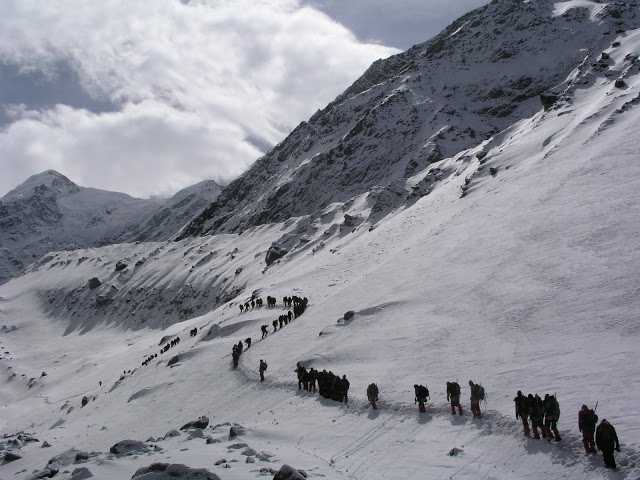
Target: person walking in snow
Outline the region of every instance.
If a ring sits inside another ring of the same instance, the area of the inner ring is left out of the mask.
[[[470,397],[471,409],[473,416],[477,418],[481,417],[480,402],[485,399],[485,394],[484,387],[479,384],[475,384],[470,379],[469,384],[471,390]]]
[[[598,417],[594,410],[590,409],[585,405],[582,405],[578,415],[578,422],[579,430],[583,436],[583,443],[586,454],[596,453],[594,436],[597,424]]]
[[[458,414],[463,415],[462,409],[460,401],[460,397],[461,393],[460,386],[457,382],[447,382],[447,401],[450,401],[451,411],[452,415],[455,415],[456,411],[456,407],[458,410]]]
[[[531,426],[533,433],[533,439],[540,439],[540,435],[539,431],[541,432],[543,437],[546,438],[545,434],[544,423],[544,413],[543,402],[541,398],[536,394],[535,396],[529,394],[528,399],[528,407],[529,415],[531,422]]]
[[[419,412],[424,413],[426,410],[425,405],[429,396],[429,392],[427,386],[414,384],[415,399],[415,403],[418,403],[419,407]]]
[[[264,360],[260,359],[259,367],[260,381],[261,382],[265,381],[264,380],[264,373],[267,369],[268,365],[267,364]]]
[[[560,407],[556,397],[546,394],[543,401],[544,417],[544,425],[546,432],[547,440],[551,441],[552,438],[559,442],[561,438],[557,428],[557,423],[560,416]]]
[[[306,370],[304,366],[299,362],[298,361],[296,368],[295,373],[296,371],[298,382],[298,390],[302,390],[304,379],[306,374]]]
[[[341,381],[341,390],[342,396],[341,401],[342,401],[346,404],[348,404],[348,392],[350,387],[350,383],[347,378],[344,374]]]
[[[595,442],[598,449],[602,451],[605,464],[607,468],[617,469],[614,455],[614,449],[619,452],[620,450],[620,444],[614,427],[605,419],[603,419],[596,429]]]
[[[376,404],[378,400],[379,391],[377,385],[374,383],[372,383],[368,385],[366,393],[367,393],[367,397],[370,404],[374,410],[378,408]]]
[[[247,337],[245,340],[246,345],[246,349],[249,349],[251,345],[251,341],[252,341],[251,337]]]
[[[261,327],[262,337],[260,338],[264,339],[268,334],[268,326],[266,325],[262,325]]]
[[[525,436],[530,436],[529,423],[528,424],[529,409],[529,405],[527,399],[527,397],[523,395],[522,391],[518,391],[516,397],[514,398],[516,419],[521,419]]]

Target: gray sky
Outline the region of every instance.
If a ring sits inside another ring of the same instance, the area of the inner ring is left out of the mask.
[[[373,61],[426,40],[464,12],[485,2],[481,0],[206,0],[103,0],[94,3],[83,0],[2,0],[0,8],[0,196],[34,173],[54,168],[82,185],[121,191],[137,196],[168,194],[208,177],[226,182],[238,175],[268,148],[283,139],[290,130],[345,89]]]

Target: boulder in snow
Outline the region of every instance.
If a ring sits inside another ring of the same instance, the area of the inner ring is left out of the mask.
[[[245,434],[245,428],[240,425],[234,424],[236,425],[231,426],[229,430],[229,440],[233,440],[237,437]]]
[[[128,265],[123,261],[121,260],[116,263],[115,270],[117,272],[121,271],[126,269]]]
[[[92,472],[88,469],[84,467],[80,467],[82,468],[78,468],[74,469],[71,475],[70,480],[84,480],[93,477],[93,476]]]
[[[181,359],[180,355],[175,355],[167,362],[167,366],[170,367],[179,363],[180,359]]]
[[[218,476],[211,472],[205,469],[198,469],[189,467],[185,465],[179,464],[156,463],[149,466],[138,469],[131,478],[137,480],[220,480]]]
[[[209,418],[206,416],[201,416],[196,420],[189,422],[181,427],[180,430],[195,429],[205,429],[209,424]]]
[[[274,242],[269,248],[266,254],[265,258],[265,262],[267,266],[269,266],[278,260],[286,255],[288,251],[279,245]]]
[[[2,457],[2,464],[6,464],[21,459],[22,457],[12,452],[5,452],[3,456]]]
[[[110,449],[110,453],[118,455],[130,455],[149,452],[149,448],[146,444],[140,441],[132,440],[123,440],[113,445]]]
[[[285,464],[280,469],[273,478],[273,480],[305,480],[306,476],[298,470],[290,466]]]
[[[93,277],[89,279],[88,284],[87,284],[89,289],[95,289],[101,286],[102,282],[96,277]]]

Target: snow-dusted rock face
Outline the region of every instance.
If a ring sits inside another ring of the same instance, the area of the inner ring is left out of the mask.
[[[177,232],[195,216],[205,209],[211,202],[215,201],[223,188],[212,180],[207,180],[181,190],[169,199],[136,229],[130,238],[141,241],[159,241],[166,240]]]
[[[56,250],[69,250],[94,246],[100,246],[128,240],[166,240],[179,231],[181,227],[217,197],[220,188],[214,181],[205,181],[181,191],[166,201],[137,199],[124,194],[96,189],[80,187],[63,175],[51,170],[33,176],[0,199],[0,282],[23,271],[26,266],[44,254]]]
[[[569,73],[582,63],[595,60],[616,34],[637,24],[637,2],[573,2],[497,0],[460,18],[432,40],[413,47],[406,52],[374,63],[356,82],[332,103],[298,126],[285,140],[257,162],[247,173],[228,186],[217,200],[183,230],[181,237],[210,233],[242,231],[245,227],[281,221],[291,217],[318,214],[331,204],[348,202],[359,195],[366,194],[375,222],[392,208],[412,198],[430,192],[417,189],[414,196],[407,180],[435,162],[482,143],[518,120],[529,116],[542,108],[540,95],[554,88],[562,89]],[[451,174],[445,171],[438,180]]]

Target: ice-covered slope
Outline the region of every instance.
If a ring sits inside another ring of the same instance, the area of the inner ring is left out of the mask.
[[[318,215],[327,207],[338,202],[348,205],[354,198],[366,193],[373,223],[397,206],[409,202],[432,188],[432,178],[423,185],[407,185],[406,180],[433,163],[482,142],[520,119],[527,118],[540,108],[540,95],[545,94],[545,103],[553,103],[553,89],[563,91],[568,74],[579,65],[592,63],[619,31],[639,25],[637,1],[615,2],[571,2],[502,0],[493,2],[460,18],[438,36],[403,53],[377,62],[340,97],[297,127],[285,140],[257,162],[247,173],[229,185],[218,199],[183,231],[182,237],[206,233],[240,231],[247,227],[285,220],[291,216]]]
[[[640,218],[640,147],[636,140],[640,123],[640,30],[629,31],[612,39],[600,62],[586,63],[572,72],[557,107],[517,122],[485,144],[437,162],[411,181],[427,178],[433,171],[451,171],[428,194],[386,216],[371,230],[367,224],[344,226],[344,218],[334,210],[314,221],[302,218],[211,237],[194,237],[179,242],[113,246],[81,252],[60,253],[0,288],[0,322],[13,331],[2,334],[0,420],[3,433],[25,429],[54,445],[49,450],[32,443],[18,450],[23,458],[0,468],[1,476],[23,479],[68,447],[99,452],[83,464],[99,478],[130,478],[137,467],[161,460],[214,470],[221,479],[264,478],[284,461],[307,470],[311,477],[345,479],[433,478],[440,479],[636,479],[640,476],[639,339],[637,280],[640,267],[640,246],[635,235]],[[177,301],[164,290],[189,286],[203,300],[217,291],[208,282],[222,282],[230,295],[237,287],[239,294],[211,312],[159,331],[115,329],[96,324],[96,300],[85,285],[88,277],[96,275],[115,296],[104,319],[128,324],[118,306],[141,302],[150,288],[160,289],[154,301],[148,303],[148,323],[158,325],[180,316],[164,310]],[[515,390],[558,394],[562,412],[559,426],[564,440],[558,444],[524,438],[512,414]],[[618,474],[604,470],[600,458],[584,456],[576,424],[579,406],[598,402],[598,414],[616,425],[622,444]],[[282,310],[257,310],[241,315],[236,305],[257,291],[279,297],[292,292],[310,297],[309,311],[281,331],[258,342],[259,326],[274,319]],[[293,370],[297,361],[347,375],[351,382],[349,407],[298,392]],[[451,417],[445,402],[445,381],[480,380],[488,391],[487,414],[481,419]],[[161,440],[156,438],[204,413],[213,423],[238,422],[247,428],[245,435],[229,442],[228,427],[206,428],[214,443],[186,434]],[[311,226],[315,232],[301,247],[264,270],[264,255],[273,238]],[[107,449],[122,438],[147,440],[152,450],[144,455],[108,458]],[[146,356],[157,351],[161,337],[178,334],[183,342],[144,368],[137,368]],[[428,383],[433,405],[421,416],[413,404],[412,384]],[[230,346],[251,335],[255,339],[236,372],[230,369]],[[366,410],[365,387],[374,380],[382,392],[379,412]],[[269,364],[265,385],[257,382],[257,363],[263,357]],[[349,212],[367,214],[367,203],[355,201]],[[357,313],[348,325],[337,321],[347,309]],[[92,327],[86,335],[68,331],[70,325]],[[130,255],[128,266],[115,274],[115,263]],[[82,395],[97,398],[81,409]],[[167,367],[168,358],[178,354],[177,366]],[[601,4],[578,2],[590,6],[595,16]],[[194,326],[201,328],[197,338],[187,334]],[[462,451],[458,456],[446,455],[454,446]],[[137,369],[119,381],[122,370]],[[146,259],[136,268],[133,260]]]
[[[125,194],[78,186],[62,174],[49,170],[33,176],[0,199],[0,282],[22,272],[26,266],[47,252],[105,245],[126,240],[167,240],[177,233],[187,222],[205,208],[220,193],[220,188],[213,180],[205,181],[184,189],[167,200],[146,200],[133,198]]]

